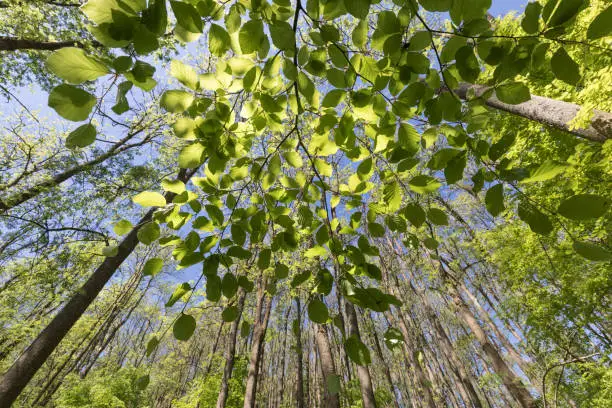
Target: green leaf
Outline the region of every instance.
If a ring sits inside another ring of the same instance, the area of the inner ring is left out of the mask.
[[[162,194],[155,192],[145,191],[138,194],[132,198],[133,202],[144,207],[162,207],[166,205],[166,200]]]
[[[208,275],[206,282],[206,297],[208,301],[212,302],[216,302],[220,300],[222,292],[221,278],[216,275]]]
[[[527,86],[520,82],[510,82],[498,86],[495,90],[497,98],[501,101],[508,104],[514,105],[522,103],[530,100],[531,98],[529,90]]]
[[[167,13],[166,0],[151,0],[147,9],[143,10],[141,21],[149,31],[159,36],[164,34],[166,30],[168,17]]]
[[[348,356],[355,364],[362,366],[368,366],[371,362],[370,353],[367,347],[354,335],[352,335],[344,341],[344,346]]]
[[[455,56],[457,69],[462,78],[467,82],[474,83],[477,79],[480,74],[480,65],[477,59],[471,46],[462,46],[457,52]]]
[[[159,344],[159,339],[155,336],[154,336],[147,342],[146,351],[146,357],[149,357],[158,346]]]
[[[222,27],[216,24],[211,24],[209,31],[209,37],[208,41],[211,54],[220,57],[224,56],[226,52],[230,49],[231,45],[231,39],[229,35],[226,30]]]
[[[339,393],[341,389],[341,385],[340,378],[338,375],[334,374],[329,374],[326,378],[326,382],[327,392],[331,395],[335,395]],[[347,1],[353,1],[351,0],[344,0]]]
[[[92,95],[81,89],[65,83],[54,88],[49,95],[48,102],[48,106],[54,109],[59,115],[68,120],[75,121],[82,121],[87,119],[93,108],[96,104],[97,99]]]
[[[215,225],[219,226],[223,225],[224,220],[224,216],[222,210],[216,206],[211,204],[206,204],[205,208],[209,216],[214,223]]]
[[[71,149],[77,147],[82,148],[87,146],[95,142],[97,132],[95,126],[89,123],[80,126],[71,132],[68,136],[66,140],[66,147]]]
[[[550,179],[561,173],[566,170],[569,166],[565,164],[556,162],[551,160],[547,160],[539,166],[536,170],[532,172],[531,176],[525,179],[521,180],[522,183],[527,183],[545,181]]]
[[[124,235],[130,232],[133,227],[132,223],[127,220],[123,219],[119,221],[114,225],[113,230],[117,235]]]
[[[140,377],[139,377],[135,380],[135,384],[137,389],[142,390],[146,389],[149,384],[150,380],[150,376],[148,374]]]
[[[444,168],[447,164],[452,159],[462,151],[450,148],[443,148],[434,154],[427,164],[427,167],[433,170],[439,170]]]
[[[180,113],[186,111],[192,103],[194,99],[194,95],[189,92],[184,91],[180,90],[170,90],[164,92],[160,100],[160,106],[169,112],[174,113]]]
[[[327,307],[321,300],[317,299],[312,299],[308,306],[308,315],[310,320],[316,323],[325,324],[329,318],[329,313]]]
[[[344,0],[344,5],[346,9],[350,14],[359,19],[364,19],[368,16],[370,4],[370,0]]]
[[[581,77],[578,65],[568,54],[562,46],[555,53],[551,59],[551,65],[553,73],[557,79],[561,80],[571,85],[576,85],[580,81]]]
[[[574,241],[573,247],[576,252],[583,257],[592,261],[599,262],[603,262],[612,261],[612,253],[606,249],[592,243],[588,242],[584,242]]]
[[[248,337],[248,336],[250,332],[251,326],[248,321],[243,321],[241,325],[240,332],[241,337],[244,338]]]
[[[320,246],[315,246],[305,251],[304,256],[307,258],[312,258],[320,256],[324,256],[327,255],[327,251],[324,247]]]
[[[243,54],[250,54],[258,51],[262,43],[265,36],[263,29],[263,25],[261,20],[253,19],[245,23],[241,28],[239,32],[239,40],[240,48]]]
[[[194,6],[190,4],[183,2],[175,1],[171,1],[171,7],[177,20],[177,24],[185,30],[192,33],[202,33],[203,27],[202,20],[200,15]]]
[[[224,322],[231,322],[235,321],[238,317],[239,311],[237,306],[233,305],[229,306],[223,310],[222,314],[222,318]]]
[[[53,52],[47,59],[47,68],[56,75],[71,84],[80,84],[87,81],[91,81],[111,72],[106,65],[98,59],[88,56],[82,48],[66,47]]]
[[[185,64],[179,60],[173,59],[170,66],[170,74],[180,82],[184,85],[193,90],[197,90],[199,82],[198,75],[196,71],[190,66]]]
[[[390,327],[384,334],[383,338],[387,347],[391,350],[399,346],[404,342],[404,338],[401,332],[397,328]]]
[[[387,212],[391,213],[399,210],[401,206],[402,198],[402,193],[401,188],[398,182],[395,180],[390,183],[385,185],[383,189],[383,194],[384,202],[387,207]]]
[[[440,11],[449,11],[452,5],[452,0],[419,0],[419,2],[424,9],[431,12]]]
[[[587,38],[592,40],[608,36],[612,33],[612,4],[602,12],[592,21],[587,30]]]
[[[544,7],[542,12],[542,16],[548,27],[553,27],[561,25],[575,16],[580,10],[584,4],[584,0],[549,0]]]
[[[403,211],[404,217],[416,227],[420,227],[424,223],[426,219],[426,213],[420,205],[416,203],[410,203],[406,205]]]
[[[367,43],[368,37],[368,22],[364,19],[359,22],[356,26],[352,33],[352,40],[355,46],[359,47],[363,47]]]
[[[195,168],[202,164],[204,160],[205,147],[201,144],[196,142],[186,146],[181,149],[178,159],[178,163],[181,168]]]
[[[222,293],[228,299],[232,297],[236,294],[238,287],[238,282],[235,276],[231,272],[227,272],[224,276],[221,283]]]
[[[279,49],[285,51],[295,50],[295,34],[290,24],[286,22],[282,21],[277,21],[269,25],[270,33],[272,40],[273,44]]]
[[[181,313],[181,315],[175,322],[173,326],[173,334],[176,339],[182,341],[186,341],[190,339],[194,332],[196,327],[196,321],[193,316]]]
[[[448,225],[448,218],[446,214],[441,210],[437,208],[430,208],[427,212],[427,217],[430,221],[436,225]]]
[[[295,168],[303,167],[302,166],[303,164],[303,160],[300,154],[296,151],[289,151],[282,154],[288,164]]]
[[[140,242],[146,245],[149,245],[160,237],[160,228],[158,224],[154,222],[148,222],[139,229],[137,233],[137,237]]]
[[[145,276],[154,276],[156,275],[162,270],[163,266],[163,260],[160,258],[152,258],[148,260],[147,261],[143,267],[142,274]]]
[[[118,247],[115,245],[109,245],[111,246],[107,246],[102,249],[102,254],[107,257],[113,257],[117,255],[118,253]]]
[[[410,188],[417,193],[422,194],[431,193],[437,191],[442,184],[435,178],[427,175],[420,175],[412,178],[409,183]]]
[[[503,184],[499,183],[489,188],[486,193],[485,198],[485,203],[487,211],[494,217],[500,214],[505,208],[504,203],[503,188]]]
[[[548,235],[554,228],[551,222],[547,216],[531,205],[524,202],[520,202],[518,208],[518,214],[520,219],[527,223],[532,231],[542,235]]]
[[[178,286],[177,287],[174,291],[170,298],[166,303],[165,305],[166,307],[170,307],[172,306],[186,294],[193,289],[191,287],[186,281]]]
[[[558,209],[559,214],[567,218],[578,221],[590,219],[598,218],[604,215],[608,209],[609,203],[607,199],[598,195],[588,194],[579,194],[564,200],[560,205]]]
[[[538,32],[539,28],[539,19],[542,8],[539,2],[529,2],[525,8],[524,16],[521,22],[521,26],[526,33],[531,34]]]
[[[180,194],[184,192],[186,190],[185,183],[179,180],[175,180],[166,179],[162,180],[162,188],[166,191],[172,192],[176,194]]]

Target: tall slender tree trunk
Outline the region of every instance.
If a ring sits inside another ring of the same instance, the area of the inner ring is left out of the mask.
[[[396,309],[398,316],[397,322],[404,339],[404,347],[406,355],[410,364],[414,369],[415,374],[423,396],[425,405],[430,408],[437,408],[431,391],[431,385],[427,379],[423,368],[414,353],[415,350],[413,346],[412,337],[408,328],[404,317],[402,311],[398,309]],[[391,313],[387,311],[389,320],[393,320]]]
[[[225,351],[225,364],[221,383],[220,390],[216,404],[216,408],[224,408],[229,394],[229,380],[231,379],[235,358],[235,354],[237,334],[239,330],[239,325],[245,302],[246,294],[241,288],[238,300],[238,316],[232,323],[228,339],[227,340]]]
[[[500,353],[495,346],[491,342],[483,329],[467,305],[461,297],[457,289],[454,285],[448,285],[450,293],[459,315],[474,335],[481,346],[483,351],[491,361],[494,370],[500,376],[502,381],[510,393],[523,408],[532,408],[536,407],[536,401],[522,383],[520,379],[510,368],[503,359]]]
[[[386,360],[385,360],[376,329],[372,324],[371,334],[374,340],[375,349],[383,369],[384,374],[389,386],[389,390],[394,399],[393,401],[396,408],[400,408],[397,396],[397,392],[393,382],[389,366]],[[371,320],[374,318],[370,315]]]
[[[333,357],[326,326],[322,324],[317,324],[316,327],[315,339],[318,351],[323,376],[324,392],[322,408],[340,408],[339,394],[337,392],[333,394],[329,392],[329,387],[330,381],[334,381],[334,376],[337,376]]]
[[[357,365],[357,375],[359,380],[363,406],[365,408],[376,408],[376,402],[370,373],[367,366]],[[353,305],[349,301],[344,302],[347,320],[347,331],[349,336],[354,336],[361,342],[361,338],[358,325],[357,313]]]
[[[244,402],[244,408],[254,408],[256,403],[258,374],[263,353],[263,349],[265,336],[272,306],[272,298],[268,298],[266,303],[265,283],[265,279],[260,277],[258,288],[258,298],[254,321],[253,334],[253,338],[251,346],[251,352],[248,370]]]
[[[0,408],[9,408],[27,384],[97,296],[109,280],[138,245],[137,234],[142,225],[150,221],[156,208],[152,208],[141,218],[139,222],[122,241],[118,247],[117,255],[113,257],[107,257],[84,284],[66,304],[2,377],[0,384]],[[196,173],[197,169],[193,169],[188,172],[182,169],[178,178],[185,183]],[[165,194],[166,202],[171,202],[176,194],[169,192]]]
[[[297,384],[296,389],[296,408],[305,408],[304,394],[303,365],[303,360],[302,341],[301,336],[302,332],[301,327],[302,323],[301,316],[301,306],[299,297],[295,297],[296,305],[296,317],[297,323],[294,327],[295,329],[294,333],[296,338],[296,356],[297,360],[296,371],[296,380]]]

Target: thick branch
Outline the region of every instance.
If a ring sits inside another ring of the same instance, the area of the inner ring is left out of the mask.
[[[485,104],[490,107],[535,121],[565,131],[582,138],[597,142],[604,142],[612,137],[612,113],[595,110],[588,128],[570,129],[568,123],[575,118],[581,107],[575,104],[544,97],[532,95],[530,100],[516,105],[506,104],[493,95],[485,100]],[[476,97],[480,97],[490,88],[486,86],[462,83],[453,91],[462,99],[467,100],[469,91],[473,91]]]
[[[84,44],[80,41],[75,40],[59,41],[43,41],[24,39],[20,39],[12,37],[0,37],[0,51],[30,50],[41,50],[52,51],[67,47],[76,47],[83,48]]]

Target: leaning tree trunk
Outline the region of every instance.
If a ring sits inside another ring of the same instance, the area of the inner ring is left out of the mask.
[[[582,138],[597,142],[604,142],[612,137],[612,113],[602,111],[595,109],[592,118],[588,127],[584,129],[570,129],[568,123],[573,120],[581,108],[581,106],[571,103],[544,97],[532,95],[529,101],[514,105],[503,103],[494,95],[484,100],[487,106],[553,127],[565,131]],[[461,83],[454,91],[461,99],[468,100],[468,92],[473,92],[476,97],[480,97],[491,88],[486,86]]]
[[[397,396],[396,389],[393,382],[389,365],[385,359],[380,343],[376,329],[376,328],[372,323],[371,330],[371,334],[373,338],[375,347],[379,360],[382,365],[383,370],[386,379],[388,383],[390,393],[394,398],[393,402],[395,408],[400,408]],[[373,317],[370,313],[370,320],[374,322]]]
[[[0,408],[9,408],[27,384],[97,296],[121,265],[135,249],[138,243],[137,233],[142,226],[150,221],[156,208],[151,208],[141,219],[119,245],[117,255],[113,257],[107,257],[84,284],[66,304],[2,377],[0,384]],[[181,170],[178,178],[182,181],[186,182],[196,173],[197,169],[189,171]],[[166,202],[171,202],[176,194],[169,192],[165,194]]]
[[[376,404],[371,377],[367,366],[357,365],[357,375],[359,380],[362,398],[363,408],[376,408]],[[358,325],[357,313],[353,305],[349,301],[344,302],[347,320],[347,330],[349,336],[354,336],[361,342],[361,338]]]
[[[230,331],[229,338],[227,341],[225,352],[225,363],[222,380],[216,406],[216,408],[224,408],[229,394],[229,381],[231,378],[234,364],[236,344],[237,334],[239,329],[239,325],[245,301],[246,293],[241,288],[238,301],[238,317],[233,321]]]
[[[536,407],[536,402],[527,389],[522,383],[520,378],[513,372],[503,359],[501,354],[491,342],[483,329],[467,305],[461,297],[457,289],[454,285],[449,285],[450,294],[457,309],[459,316],[470,329],[480,344],[484,353],[491,361],[494,370],[500,376],[502,381],[511,394],[523,408],[531,408]]]
[[[258,293],[258,298],[254,321],[253,334],[253,338],[251,346],[251,353],[248,370],[247,379],[244,402],[244,408],[255,408],[257,390],[257,381],[258,373],[263,352],[264,340],[270,315],[272,304],[272,298],[269,298],[262,316],[262,312],[264,308],[264,303],[266,303],[265,282],[262,277],[259,282]]]
[[[324,391],[324,398],[322,408],[340,408],[339,393],[329,393],[328,385],[336,375],[337,376],[335,367],[330,343],[326,326],[322,324],[317,324],[316,327],[315,339],[320,358],[321,370],[323,375]]]

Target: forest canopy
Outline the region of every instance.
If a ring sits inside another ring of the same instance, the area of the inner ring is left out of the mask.
[[[496,0],[0,0],[0,407],[100,408],[317,407],[383,408],[612,407],[612,336],[610,295],[612,287],[612,5],[606,0],[538,0],[497,18],[491,13]]]

